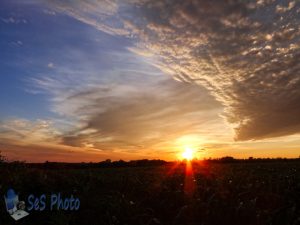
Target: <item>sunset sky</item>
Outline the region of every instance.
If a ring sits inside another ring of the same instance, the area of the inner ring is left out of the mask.
[[[300,1],[264,0],[250,1],[186,0],[81,0],[0,0],[0,152],[10,160],[25,160],[29,162],[59,161],[72,162],[129,159],[156,158],[168,160],[178,160],[184,148],[194,149],[198,158],[232,156],[240,158],[257,157],[300,157]]]

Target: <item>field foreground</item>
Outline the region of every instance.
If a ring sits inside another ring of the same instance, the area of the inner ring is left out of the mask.
[[[0,191],[2,196],[10,186],[17,191],[21,200],[26,200],[31,193],[38,197],[42,194],[46,194],[48,199],[52,193],[60,193],[65,197],[72,195],[79,198],[81,202],[79,211],[50,210],[48,206],[44,211],[31,211],[29,216],[17,222],[13,221],[5,211],[4,200],[0,205],[0,224],[43,224],[64,225],[68,224],[93,225],[97,224],[118,225],[156,225],[161,224],[196,225],[242,225],[247,224],[251,225],[262,224],[283,225],[287,224],[300,225],[300,161],[280,161],[280,162],[224,163],[193,163],[193,165],[186,165],[185,163],[156,166],[108,168],[50,168],[45,166],[35,167],[25,164],[2,164],[0,171]]]

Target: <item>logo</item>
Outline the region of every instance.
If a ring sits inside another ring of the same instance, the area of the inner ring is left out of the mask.
[[[46,194],[42,194],[42,195],[38,197],[32,194],[29,195],[25,205],[25,201],[19,201],[19,197],[13,189],[9,189],[4,197],[5,201],[6,209],[12,218],[16,221],[30,214],[24,210],[26,209],[28,211],[39,211],[50,210],[50,211],[54,210],[75,211],[79,210],[80,206],[80,200],[72,195],[68,198],[63,198],[61,193],[56,194],[52,193],[48,199]],[[26,207],[27,204],[27,209]]]
[[[50,207],[47,209],[51,211],[54,210],[75,211],[79,210],[80,206],[80,200],[72,195],[68,198],[62,198],[61,193],[57,193],[59,194],[51,194],[50,201]],[[33,210],[38,211],[44,211],[47,207],[47,199],[45,194],[43,194],[39,197],[36,197],[32,194],[28,196],[28,203],[29,205],[27,209],[29,211]]]
[[[26,206],[24,201],[19,201],[19,197],[15,192],[13,189],[9,189],[4,197],[5,201],[6,209],[7,211],[13,219],[17,221],[18,220],[25,217],[25,216],[29,215],[29,213],[25,211]]]

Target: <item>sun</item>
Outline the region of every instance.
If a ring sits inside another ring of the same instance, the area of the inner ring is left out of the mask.
[[[184,152],[182,152],[182,158],[187,160],[189,161],[193,159],[194,157],[194,150],[188,147],[185,147]]]

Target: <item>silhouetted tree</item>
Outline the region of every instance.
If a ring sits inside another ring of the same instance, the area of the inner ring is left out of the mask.
[[[220,158],[220,162],[234,162],[237,160],[232,157],[230,156],[225,156],[225,157]]]
[[[6,158],[3,156],[1,150],[0,153],[0,163],[2,163],[6,161]]]

